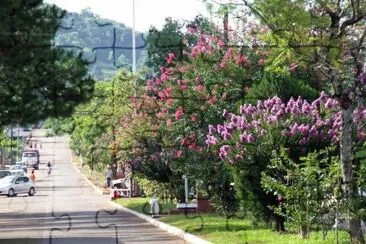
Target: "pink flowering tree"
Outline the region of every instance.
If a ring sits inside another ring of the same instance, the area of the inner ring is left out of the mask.
[[[209,132],[207,136],[206,143],[212,150],[216,151],[221,159],[229,164],[233,170],[243,198],[255,210],[259,201],[262,205],[260,212],[266,213],[267,205],[275,205],[275,196],[266,193],[266,190],[261,187],[261,175],[267,168],[273,155],[273,151],[278,151],[282,148],[286,148],[290,158],[295,162],[300,163],[300,157],[307,155],[307,153],[333,145],[338,148],[340,131],[342,120],[338,102],[322,92],[319,98],[310,103],[300,97],[296,99],[291,98],[287,103],[276,97],[263,101],[259,101],[255,104],[245,104],[240,107],[239,115],[224,110],[223,115],[226,119],[225,124],[209,125]],[[365,141],[365,129],[363,123],[366,118],[366,109],[357,109],[354,113],[355,123],[354,140],[360,142]]]
[[[159,145],[147,155],[145,162],[156,160],[157,156],[167,167],[178,183],[173,183],[181,186],[181,174],[189,174],[192,180],[197,179],[204,180],[207,185],[216,178],[208,175],[206,170],[214,167],[213,162],[220,162],[217,156],[211,152],[206,150],[205,137],[208,125],[222,121],[221,111],[225,108],[234,109],[238,101],[242,101],[253,82],[262,76],[263,66],[264,55],[257,54],[252,50],[243,51],[237,48],[228,48],[220,38],[210,35],[203,34],[197,29],[191,29],[186,34],[187,40],[196,40],[193,45],[191,41],[182,41],[181,53],[178,59],[174,53],[169,53],[166,57],[165,64],[156,75],[146,81],[146,89],[138,103],[143,104],[136,107],[135,114],[147,116],[156,133],[153,140]],[[145,101],[152,101],[156,106],[152,109],[143,105]]]

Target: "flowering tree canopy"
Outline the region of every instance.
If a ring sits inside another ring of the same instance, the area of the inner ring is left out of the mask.
[[[221,160],[227,160],[233,164],[247,156],[248,148],[253,145],[262,143],[264,136],[269,133],[273,133],[273,130],[278,130],[281,138],[277,138],[277,145],[296,146],[303,147],[304,150],[313,144],[322,145],[338,144],[340,129],[342,123],[339,108],[338,102],[322,92],[319,98],[310,103],[300,97],[296,101],[292,98],[286,103],[282,102],[280,98],[276,97],[263,101],[258,101],[256,105],[246,104],[240,106],[240,115],[235,115],[224,110],[223,114],[228,120],[223,124],[213,125],[209,125],[209,132],[206,140],[207,146],[220,145],[219,153]],[[356,125],[355,132],[357,132],[357,140],[362,141],[366,140],[364,122],[366,118],[366,108],[358,108],[354,113],[354,121]]]

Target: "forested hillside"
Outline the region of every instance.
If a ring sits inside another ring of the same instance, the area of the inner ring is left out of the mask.
[[[93,13],[89,9],[85,9],[78,13],[68,13],[64,18],[55,39],[55,45],[64,47],[69,50],[82,51],[84,56],[90,63],[89,68],[89,72],[96,80],[111,80],[116,74],[118,69],[122,67],[131,68],[132,64],[132,29],[122,24],[112,20],[104,19]],[[137,63],[138,68],[143,64],[144,58],[145,42],[141,33],[136,32],[136,43],[137,49],[136,51]],[[113,56],[113,46],[115,46],[115,53]]]

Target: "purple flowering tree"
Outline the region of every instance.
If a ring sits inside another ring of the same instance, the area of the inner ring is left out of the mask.
[[[259,100],[256,105],[246,104],[240,106],[240,113],[237,115],[224,110],[223,115],[227,120],[224,124],[214,125],[209,125],[209,131],[206,142],[209,145],[220,145],[219,153],[221,160],[226,160],[232,164],[237,162],[241,162],[243,158],[247,156],[249,148],[265,139],[267,134],[276,130],[280,130],[280,138],[277,138],[277,142],[282,145],[301,147],[304,152],[309,146],[321,143],[326,145],[339,143],[339,137],[342,120],[338,102],[322,92],[320,97],[311,103],[308,102],[300,97],[295,101],[292,97],[287,103],[283,103],[280,98],[274,97],[263,102]],[[364,127],[361,122],[366,119],[366,109],[360,108],[354,111],[354,121],[356,125],[356,138],[358,141],[365,140],[365,134]]]
[[[231,164],[244,199],[250,201],[259,200],[265,213],[266,206],[275,204],[274,196],[270,196],[264,192],[260,184],[261,174],[267,167],[272,157],[273,150],[277,151],[282,147],[287,148],[292,161],[300,163],[300,158],[312,151],[334,145],[339,149],[339,142],[342,120],[339,103],[322,91],[319,98],[310,103],[300,97],[296,99],[291,98],[286,104],[280,98],[276,97],[263,101],[258,101],[256,105],[246,104],[240,106],[239,114],[230,113],[225,110],[222,115],[226,118],[226,123],[215,125],[210,125],[206,141],[207,145],[218,153],[221,159]],[[359,108],[354,111],[353,116],[355,125],[353,141],[361,142],[366,140],[363,122],[366,118],[366,109]]]

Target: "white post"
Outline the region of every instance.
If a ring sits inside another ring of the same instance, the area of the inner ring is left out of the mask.
[[[132,38],[132,56],[133,58],[132,69],[134,75],[136,71],[136,48],[135,31],[135,0],[131,0],[133,1],[133,7],[132,11],[133,17],[133,21]]]
[[[184,182],[185,186],[185,203],[187,204],[189,203],[188,194],[188,177],[187,175],[183,175]]]

